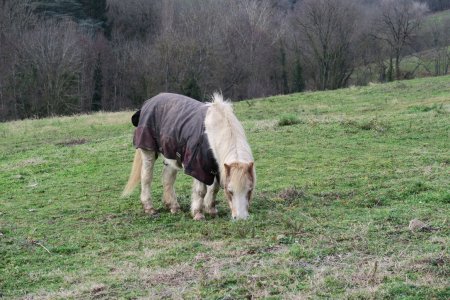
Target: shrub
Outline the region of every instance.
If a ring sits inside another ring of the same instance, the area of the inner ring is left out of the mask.
[[[298,124],[302,123],[302,122],[296,115],[290,114],[285,115],[281,116],[280,120],[278,121],[278,125],[281,126],[286,126]]]

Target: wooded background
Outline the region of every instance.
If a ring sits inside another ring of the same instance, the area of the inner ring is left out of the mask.
[[[139,107],[145,100],[163,91],[177,92],[205,101],[213,91],[221,90],[226,97],[236,100],[309,90],[335,89],[347,86],[412,78],[416,76],[448,75],[450,60],[450,17],[433,17],[433,13],[450,9],[449,0],[352,0],[161,0],[47,0],[43,1],[21,0],[0,0],[0,121],[7,120]],[[411,62],[405,68],[401,62],[407,59]]]

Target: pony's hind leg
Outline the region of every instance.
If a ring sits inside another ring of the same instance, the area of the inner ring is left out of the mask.
[[[206,185],[199,181],[195,179],[193,181],[191,203],[191,213],[195,221],[196,220],[201,220],[205,218],[202,212],[203,210],[203,204],[204,198],[206,194]]]
[[[163,177],[163,199],[165,204],[168,209],[170,209],[171,213],[176,213],[180,211],[180,207],[177,201],[174,186],[174,182],[175,182],[178,169],[173,166],[167,159],[164,162],[163,174],[162,179]]]
[[[147,150],[140,149],[142,158],[141,179],[141,193],[140,198],[145,214],[152,215],[156,213],[152,205],[151,192],[151,185],[153,177],[153,171],[154,165],[156,158],[156,152]]]
[[[215,179],[213,184],[209,186],[207,186],[207,190],[206,194],[204,198],[204,211],[214,217],[217,216],[218,210],[217,212],[216,203],[216,196],[220,188],[220,187],[216,179]]]

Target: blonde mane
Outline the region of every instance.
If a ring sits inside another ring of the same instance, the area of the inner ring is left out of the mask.
[[[237,162],[246,163],[254,162],[250,147],[247,141],[244,130],[242,126],[234,114],[232,104],[228,101],[224,101],[223,96],[218,93],[214,93],[207,112],[205,120],[205,131],[207,135],[209,143],[219,166],[220,174],[220,178],[225,178],[225,172],[224,164],[229,164]]]

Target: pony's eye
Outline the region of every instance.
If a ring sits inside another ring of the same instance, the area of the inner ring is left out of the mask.
[[[233,195],[233,191],[232,190],[228,190],[228,192],[232,197]]]

